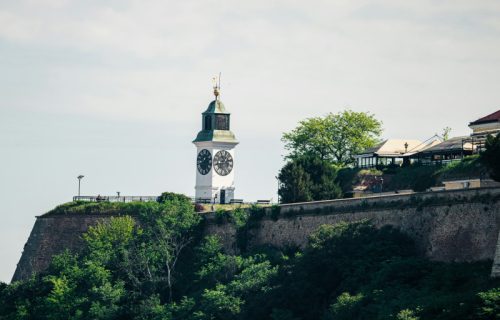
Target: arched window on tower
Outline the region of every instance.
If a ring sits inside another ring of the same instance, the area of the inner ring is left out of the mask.
[[[212,130],[212,120],[210,115],[206,115],[204,119],[204,130]]]

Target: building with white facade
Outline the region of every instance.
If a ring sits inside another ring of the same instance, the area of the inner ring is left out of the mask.
[[[219,88],[214,87],[215,100],[211,102],[205,112],[202,113],[202,129],[193,142],[197,149],[196,172],[195,201],[199,202],[210,203],[230,203],[234,196],[235,184],[234,186],[235,160],[234,149],[238,142],[230,128],[230,114],[226,109],[224,105],[219,99]]]

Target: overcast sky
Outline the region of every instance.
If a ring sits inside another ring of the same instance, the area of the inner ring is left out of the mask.
[[[157,195],[166,190],[194,195],[196,149],[191,142],[200,128],[201,114],[212,99],[211,78],[222,71],[222,100],[232,113],[232,129],[241,143],[236,147],[236,197],[248,200],[276,198],[276,175],[282,164],[283,146],[280,140],[282,132],[290,130],[302,119],[350,108],[357,111],[370,111],[384,123],[384,138],[426,139],[449,125],[454,136],[469,134],[468,122],[500,109],[500,2],[496,0],[406,1],[253,1],[80,0],[0,0],[0,215],[0,281],[9,282],[36,217],[69,200],[77,191],[77,175],[84,174],[82,193],[86,195],[112,195],[119,191],[124,195]]]

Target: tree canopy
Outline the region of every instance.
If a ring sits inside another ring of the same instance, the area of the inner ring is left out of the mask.
[[[332,164],[324,160],[302,156],[288,161],[278,174],[279,186],[278,195],[279,193],[281,203],[287,203],[311,201],[319,200],[336,199],[342,195],[341,189],[336,182],[337,170]]]
[[[496,137],[491,135],[487,137],[485,144],[485,149],[482,153],[480,158],[483,163],[487,166],[490,172],[490,176],[496,181],[500,181],[500,132]]]
[[[378,120],[372,114],[364,112],[357,112],[350,110],[346,110],[338,113],[330,113],[323,117],[319,117],[309,118],[300,122],[298,126],[293,130],[283,134],[282,140],[285,144],[285,148],[289,153],[286,158],[292,159],[303,156],[314,157],[340,165],[347,165],[353,163],[353,155],[363,150],[376,144],[382,131],[382,123]]]

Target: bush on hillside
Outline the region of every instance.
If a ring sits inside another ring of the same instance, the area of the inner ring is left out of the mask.
[[[424,191],[431,187],[440,185],[443,181],[461,179],[479,178],[484,176],[486,169],[478,155],[465,157],[462,161],[457,161],[444,165],[425,165],[415,164],[403,167],[389,167],[378,170],[374,169],[369,170],[357,168],[344,168],[339,170],[336,181],[342,189],[345,194],[352,190],[353,187],[361,183],[363,178],[371,175],[376,176],[383,172],[384,185],[382,190],[387,191],[392,191],[406,189],[411,189],[415,191]]]
[[[158,197],[157,201],[160,203],[170,202],[174,201],[181,202],[187,202],[185,201],[191,202],[191,198],[190,198],[183,194],[181,194],[170,192],[164,192]]]
[[[486,150],[481,154],[481,161],[489,170],[491,176],[495,181],[500,181],[500,132],[496,137],[488,136],[485,145]]]
[[[426,166],[417,164],[404,167],[397,168],[387,181],[384,185],[384,190],[394,190],[411,189],[418,192],[427,190],[429,188],[437,185],[438,178],[436,174],[440,167],[438,166]]]
[[[436,173],[440,182],[442,181],[463,179],[478,178],[482,177],[485,173],[485,168],[479,159],[479,155],[473,155],[464,158],[460,161],[456,161],[448,164],[439,169]]]

